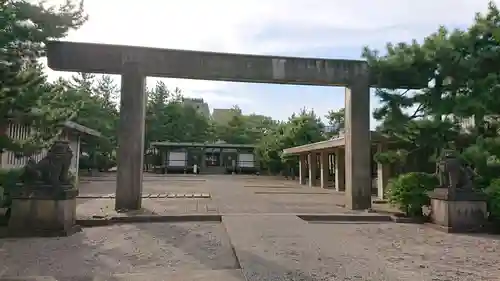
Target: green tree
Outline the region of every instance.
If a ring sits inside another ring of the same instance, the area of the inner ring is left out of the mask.
[[[81,150],[86,153],[89,157],[81,157],[81,168],[96,168],[102,170],[108,169],[115,165],[115,157],[117,142],[117,127],[119,118],[119,114],[115,100],[118,92],[118,88],[111,77],[106,75],[99,78],[92,74],[81,73],[73,76],[71,81],[67,81],[60,79],[58,83],[65,84],[71,91],[71,95],[67,95],[67,104],[79,100],[82,104],[76,115],[72,120],[80,124],[93,129],[101,133],[102,137],[98,138],[84,136],[83,143]]]
[[[500,171],[499,101],[497,97],[499,93],[500,77],[494,66],[500,62],[500,43],[498,39],[500,32],[500,12],[494,4],[490,3],[485,14],[477,14],[475,20],[467,30],[459,30],[449,31],[442,27],[436,32],[428,36],[420,44],[415,40],[411,43],[388,44],[384,56],[377,51],[366,48],[363,54],[370,65],[373,76],[377,79],[378,85],[386,87],[377,89],[376,94],[382,105],[375,112],[373,117],[381,122],[378,130],[391,139],[391,148],[388,152],[376,154],[377,161],[382,162],[397,163],[401,173],[414,172],[430,172],[434,170],[436,156],[441,155],[441,150],[451,148],[461,152],[461,157],[476,170],[476,187],[483,188],[488,191],[491,206],[500,206],[498,192],[498,175]],[[466,129],[463,125],[463,120],[473,120]],[[403,90],[405,86],[420,89],[415,91]],[[401,186],[406,190],[412,190],[407,186]]]
[[[311,143],[321,141],[325,139],[325,137],[323,133],[324,129],[324,125],[312,109],[308,111],[304,108],[297,114],[294,113],[289,119],[284,131],[285,143],[288,147],[297,146]]]
[[[247,126],[246,119],[240,112],[235,113],[227,124],[219,125],[218,128],[217,135],[219,139],[228,143],[239,144],[250,144],[254,142],[248,134],[249,130]]]
[[[336,111],[332,110],[329,110],[327,114],[324,116],[328,119],[328,124],[331,128],[331,130],[326,134],[330,137],[338,135],[340,132],[344,130],[345,126],[345,108],[340,109]]]
[[[262,115],[254,114],[244,115],[245,122],[247,129],[246,135],[254,142],[251,143],[259,143],[261,139],[265,136],[267,132],[276,129],[279,123],[275,120],[270,117]]]
[[[324,125],[315,113],[311,110],[302,109],[298,114],[294,114],[285,122],[278,124],[273,128],[267,131],[262,138],[258,147],[258,152],[262,163],[262,167],[267,169],[272,173],[276,173],[293,168],[298,172],[298,161],[293,157],[283,157],[282,153],[283,149],[287,148],[311,143],[321,141],[325,139],[324,130]]]
[[[181,92],[178,88],[171,92],[164,83],[159,81],[154,89],[148,91],[148,101],[146,119],[146,148],[148,148],[150,143],[154,141],[189,142],[203,142],[212,140],[212,129],[209,120],[199,113],[192,106],[186,105],[182,102],[182,97]]]
[[[261,163],[261,168],[266,170],[270,173],[278,173],[282,171],[285,167],[284,162],[281,156],[282,155],[282,151],[285,147],[284,142],[284,134],[286,127],[287,123],[283,122],[278,124],[272,129],[266,132],[262,137],[257,148],[257,152],[259,156]]]
[[[28,155],[51,143],[59,131],[58,124],[72,117],[78,108],[79,104],[65,105],[64,88],[57,84],[49,84],[37,60],[44,55],[44,42],[49,39],[63,38],[69,30],[80,27],[86,20],[82,7],[82,2],[67,1],[64,6],[47,8],[39,4],[35,4],[31,1],[12,0],[3,2],[0,8],[0,114],[4,117],[0,123],[0,151],[9,150],[21,154]],[[29,139],[20,141],[12,139],[5,133],[9,122],[22,123],[32,126],[35,132]]]
[[[458,138],[459,130],[456,120],[456,111],[457,99],[452,97],[460,94],[460,87],[463,71],[458,71],[453,67],[459,54],[454,47],[462,44],[465,37],[461,31],[455,31],[451,33],[441,27],[437,32],[427,37],[421,45],[415,41],[410,44],[403,43],[387,45],[386,55],[380,57],[378,51],[365,49],[363,54],[373,68],[379,84],[389,87],[385,89],[376,89],[376,95],[380,101],[381,107],[374,112],[374,118],[381,122],[378,130],[393,140],[397,148],[382,155],[377,155],[378,161],[385,161],[397,163],[407,171],[425,171],[430,169],[430,165],[443,148],[456,148],[454,141]],[[414,86],[419,84],[420,90],[411,91],[407,90],[399,90],[409,85]],[[413,163],[408,163],[409,158]]]

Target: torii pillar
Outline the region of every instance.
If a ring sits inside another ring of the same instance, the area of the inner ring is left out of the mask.
[[[145,90],[146,86],[145,81],[146,76],[143,74],[140,63],[132,61],[123,63],[121,82],[120,116],[117,158],[117,182],[115,206],[115,210],[137,210],[141,208],[143,177],[144,149],[145,121],[146,95]]]
[[[362,210],[371,208],[371,153],[370,126],[370,95],[369,76],[367,71],[366,73],[353,77],[349,85],[345,90],[345,159],[346,207],[353,210]]]

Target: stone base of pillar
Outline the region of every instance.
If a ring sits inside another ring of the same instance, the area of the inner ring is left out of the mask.
[[[371,209],[372,203],[371,196],[354,196],[348,192],[347,190],[345,194],[346,196],[346,208],[353,210],[366,210]]]
[[[24,189],[21,193],[12,194],[11,216],[9,220],[6,236],[11,237],[48,237],[69,236],[82,230],[76,223],[76,198],[78,195],[78,189],[67,186],[60,190],[54,190],[49,186],[42,186],[29,190]]]
[[[466,191],[456,190],[454,193],[450,192],[448,188],[437,188],[428,194],[431,200],[431,222],[436,225],[438,229],[447,232],[459,233],[474,232],[480,232],[484,230],[484,227],[487,223],[487,207],[486,198],[483,193],[472,191]]]

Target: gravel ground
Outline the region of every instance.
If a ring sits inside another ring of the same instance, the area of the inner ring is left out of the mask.
[[[212,199],[191,199],[143,200],[145,208],[154,213],[180,214],[184,213],[219,212],[223,214],[223,224],[204,223],[144,224],[118,225],[107,227],[89,228],[71,237],[54,239],[0,239],[0,274],[15,276],[22,275],[56,276],[58,280],[90,281],[111,280],[227,281],[242,280],[242,274],[249,280],[325,281],[329,280],[412,281],[500,281],[500,238],[491,236],[474,236],[445,234],[422,226],[390,223],[308,223],[296,217],[293,213],[353,213],[334,205],[343,202],[343,196],[333,192],[329,194],[254,194],[265,190],[267,185],[271,191],[296,189],[292,183],[262,177],[216,176],[203,176],[194,181],[192,176],[181,180],[156,178],[144,181],[144,192],[188,192],[211,193]],[[113,212],[113,199],[79,200],[78,214]],[[111,181],[99,182],[80,186],[83,193],[114,193],[115,184]],[[306,187],[301,190],[326,192],[320,189]],[[238,259],[233,256],[232,243]]]
[[[199,223],[186,223],[164,224],[151,224],[117,225],[108,227],[88,228],[81,233],[66,238],[42,239],[8,239],[0,240],[0,260],[3,267],[5,276],[56,276],[56,278],[66,278],[72,276],[107,276],[114,274],[185,270],[210,270],[235,269],[239,267],[232,251],[226,232],[221,224]]]
[[[310,224],[310,237],[319,243],[329,243],[333,240],[342,239],[346,245],[355,244],[365,254],[376,254],[379,260],[384,262],[386,267],[399,272],[412,278],[407,280],[426,280],[487,281],[500,280],[500,236],[477,236],[450,234],[443,233],[423,226],[416,225],[391,223],[387,224],[338,224],[332,223],[330,224]]]

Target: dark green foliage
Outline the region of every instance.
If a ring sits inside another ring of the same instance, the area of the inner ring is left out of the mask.
[[[345,123],[345,108],[342,108],[336,111],[332,110],[328,111],[328,112],[325,117],[326,117],[328,121],[328,125],[332,127],[331,131],[327,133],[327,137],[334,137],[338,135],[343,129],[344,131]]]
[[[500,174],[500,145],[499,126],[500,106],[498,96],[500,92],[500,77],[494,66],[500,64],[500,14],[495,4],[491,2],[486,13],[477,15],[472,25],[466,30],[456,30],[450,31],[442,27],[419,43],[415,40],[411,43],[388,44],[385,55],[365,47],[363,55],[368,61],[373,74],[384,88],[377,89],[376,94],[382,106],[374,112],[374,118],[380,122],[377,130],[391,140],[389,151],[375,155],[378,162],[396,164],[399,173],[418,172],[434,172],[436,159],[443,149],[453,149],[461,153],[460,157],[472,166],[477,174],[474,180],[475,188],[487,190],[490,196],[497,196],[494,191]],[[400,181],[412,179],[413,175],[409,179],[402,175],[393,182],[399,189],[406,190],[405,196],[415,196],[414,202],[423,202],[422,188],[415,187],[418,191],[410,192],[407,188],[418,185],[409,182],[404,189]],[[413,202],[411,198],[393,195],[393,201]],[[406,85],[419,90],[404,90]],[[468,126],[464,126],[465,119],[471,121]],[[408,202],[402,205],[411,206]]]
[[[3,1],[0,10],[0,114],[2,118],[0,122],[0,151],[10,150],[19,155],[29,155],[50,144],[58,134],[60,129],[57,125],[71,118],[78,109],[79,103],[65,104],[64,99],[65,89],[57,85],[48,83],[41,67],[38,63],[38,59],[44,55],[44,42],[49,39],[58,39],[66,36],[69,30],[80,27],[87,19],[83,13],[81,2],[67,1],[64,6],[48,8],[30,1],[18,0]],[[25,140],[14,140],[4,133],[10,121],[20,124],[28,124],[35,130],[32,136]]]
[[[0,208],[6,207],[10,206],[11,200],[9,195],[12,189],[17,187],[15,186],[19,181],[21,174],[23,170],[21,169],[0,169]]]
[[[85,126],[93,129],[101,133],[102,137],[98,138],[91,136],[82,136],[82,142],[81,149],[86,155],[80,158],[80,169],[95,169],[105,171],[115,166],[116,159],[115,154],[117,143],[117,129],[119,118],[119,114],[116,99],[118,97],[119,89],[110,76],[104,75],[98,78],[90,74],[80,73],[72,77],[72,81],[68,82],[63,80],[57,81],[68,89],[66,97],[68,103],[79,100],[82,103],[79,110],[74,116],[73,121]]]
[[[259,156],[262,162],[262,167],[272,173],[278,173],[291,168],[298,172],[298,162],[296,157],[291,156],[283,157],[282,154],[283,149],[325,140],[324,125],[314,112],[303,109],[298,114],[294,114],[285,122],[277,124],[272,129],[267,131],[261,138],[258,149]]]
[[[492,181],[489,186],[485,189],[485,193],[487,194],[488,198],[488,210],[490,214],[490,218],[499,221],[500,219],[500,179],[498,178]]]
[[[182,101],[181,91],[178,88],[171,92],[163,82],[158,82],[156,86],[148,91],[148,100],[146,118],[146,148],[148,148],[150,143],[156,141],[185,142],[204,142],[213,140],[212,132],[212,128],[209,120],[205,117],[196,111],[195,107],[186,105]]]
[[[433,174],[413,172],[404,174],[390,180],[387,189],[388,189],[387,194],[388,199],[391,204],[397,207],[408,216],[422,216],[422,207],[430,205],[430,200],[427,194],[427,192],[432,190],[438,186],[438,180]]]

